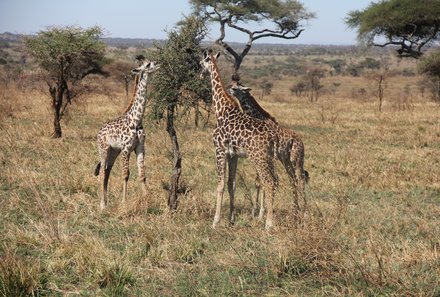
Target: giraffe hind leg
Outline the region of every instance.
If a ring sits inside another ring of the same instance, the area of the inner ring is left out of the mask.
[[[122,202],[125,202],[126,200],[127,193],[128,181],[130,173],[129,168],[129,163],[130,151],[126,151],[128,150],[122,152],[122,156],[123,170],[123,180],[124,178],[123,189]]]
[[[105,154],[103,154],[101,163],[99,164],[106,164],[104,165],[105,166],[99,165],[99,168],[104,167],[103,170],[100,170],[100,176],[102,188],[101,189],[101,199],[100,206],[102,210],[106,207],[107,203],[108,181],[109,181],[110,173],[116,159],[119,154],[119,151],[115,150],[110,147],[109,147],[105,150]]]
[[[228,158],[228,191],[230,198],[230,213],[229,220],[232,225],[235,221],[235,201],[236,179],[236,173],[238,160],[238,156],[233,156]]]

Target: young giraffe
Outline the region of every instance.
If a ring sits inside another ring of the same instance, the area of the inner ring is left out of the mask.
[[[134,100],[129,109],[121,116],[113,120],[108,121],[102,126],[97,135],[97,144],[99,152],[100,160],[95,169],[95,175],[100,175],[101,187],[101,197],[100,206],[103,210],[107,204],[107,190],[110,173],[117,156],[121,153],[123,165],[123,176],[124,180],[123,189],[122,201],[125,202],[126,198],[129,173],[129,161],[130,153],[134,150],[136,154],[139,178],[141,182],[144,195],[146,194],[146,181],[144,167],[144,144],[145,136],[142,125],[142,120],[147,99],[146,96],[146,88],[149,74],[155,71],[158,67],[154,65],[154,62],[146,61],[139,67],[131,71],[137,75],[136,81],[137,83]],[[103,169],[100,174],[101,167]]]
[[[250,93],[250,89],[241,85],[234,80],[229,88],[230,93],[239,100],[241,106],[244,113],[252,117],[260,119],[268,123],[277,135],[279,140],[279,145],[276,153],[278,158],[283,165],[289,177],[294,197],[294,206],[295,216],[297,219],[300,213],[299,199],[302,199],[304,204],[303,209],[303,213],[307,207],[307,202],[305,196],[305,184],[308,178],[308,172],[304,170],[304,145],[300,137],[291,130],[281,127],[277,122],[274,117],[262,108]],[[257,201],[260,200],[260,212],[259,217],[261,218],[264,211],[264,206],[263,197],[260,198],[260,192],[257,172]]]
[[[277,184],[277,179],[273,163],[275,151],[278,141],[277,137],[268,123],[251,117],[243,113],[238,102],[228,94],[222,82],[216,61],[220,53],[214,56],[210,53],[204,52],[204,56],[201,62],[204,72],[208,71],[211,77],[213,102],[217,121],[216,127],[213,132],[213,140],[215,147],[218,182],[217,189],[216,211],[213,223],[214,229],[220,220],[221,207],[225,183],[226,160],[227,161],[229,173],[228,182],[228,190],[230,198],[230,222],[233,223],[235,219],[234,203],[236,170],[238,158],[248,156],[258,171],[263,187],[265,193],[268,198],[267,203],[267,212],[265,225],[266,229],[270,229],[273,225],[273,203],[275,191]]]

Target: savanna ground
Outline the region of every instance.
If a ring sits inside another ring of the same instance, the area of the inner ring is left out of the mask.
[[[274,82],[271,94],[259,101],[282,125],[293,129],[302,135],[306,148],[305,166],[311,176],[306,191],[310,207],[304,224],[297,228],[293,222],[291,194],[282,168],[277,166],[280,184],[275,203],[275,228],[269,232],[264,231],[264,223],[251,216],[255,172],[247,160],[239,160],[237,195],[238,220],[233,227],[227,223],[228,201],[226,191],[221,224],[215,231],[211,227],[214,211],[216,181],[214,155],[211,134],[214,123],[212,115],[206,126],[195,127],[192,114],[182,117],[176,125],[183,157],[182,192],[177,213],[167,211],[165,186],[170,176],[172,154],[164,123],[153,121],[146,115],[144,125],[146,131],[148,196],[142,198],[133,156],[127,204],[120,203],[122,187],[121,165],[118,159],[110,180],[110,205],[104,212],[99,211],[98,180],[93,174],[98,158],[95,142],[96,132],[105,121],[120,114],[128,102],[122,88],[113,82],[103,80],[105,92],[94,92],[71,106],[63,124],[63,139],[50,139],[51,115],[48,95],[38,88],[31,88],[12,82],[0,88],[1,111],[0,174],[0,292],[2,296],[34,295],[67,296],[308,296],[440,296],[440,110],[438,104],[423,98],[413,85],[414,77],[399,76],[388,79],[382,112],[378,112],[376,97],[353,96],[353,88],[375,88],[363,77],[324,77],[323,84],[342,83],[335,92],[322,95],[316,103],[290,93],[293,77],[282,77]]]

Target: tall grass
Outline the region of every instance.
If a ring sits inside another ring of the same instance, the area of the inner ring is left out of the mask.
[[[95,93],[71,109],[68,123],[63,122],[64,138],[56,140],[50,138],[50,110],[46,94],[34,90],[16,89],[12,84],[2,93],[0,159],[1,164],[0,183],[0,296],[84,295],[119,296],[248,296],[256,295],[329,296],[439,296],[440,250],[440,131],[438,106],[414,97],[409,109],[396,108],[398,87],[386,99],[382,113],[378,113],[374,100],[357,100],[349,97],[352,86],[367,83],[360,78],[334,94],[322,97],[313,105],[305,99],[292,97],[285,80],[275,83],[272,94],[260,103],[283,124],[300,133],[306,146],[305,166],[312,177],[306,189],[310,208],[303,226],[295,227],[287,178],[278,164],[280,184],[275,203],[276,229],[265,233],[263,223],[252,217],[250,197],[255,194],[253,169],[247,160],[240,160],[237,194],[238,220],[233,227],[227,223],[225,202],[222,222],[217,230],[210,229],[214,211],[215,169],[211,132],[214,124],[211,118],[207,128],[196,128],[184,117],[177,126],[183,155],[182,181],[186,190],[181,196],[178,212],[167,212],[164,186],[170,173],[170,144],[162,124],[145,119],[147,156],[146,165],[149,195],[142,197],[133,160],[127,203],[121,204],[122,178],[120,162],[116,163],[110,179],[109,209],[100,213],[98,205],[98,179],[92,175],[98,158],[95,145],[95,134],[104,121],[119,114],[126,104],[124,92],[103,96]]]

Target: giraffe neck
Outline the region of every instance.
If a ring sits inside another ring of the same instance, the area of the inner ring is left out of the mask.
[[[239,103],[229,95],[226,91],[222,82],[219,70],[217,65],[213,62],[211,65],[211,72],[210,70],[212,87],[213,101],[215,109],[216,117],[218,118],[223,116],[226,111],[232,109],[237,110],[241,110]]]
[[[253,117],[263,120],[270,120],[274,122],[275,123],[277,123],[276,119],[259,105],[259,104],[253,96],[249,93],[244,93],[239,99],[244,113],[245,113]]]
[[[126,114],[127,116],[132,122],[136,126],[141,125],[147,99],[146,93],[146,89],[148,77],[148,73],[144,72],[144,73],[139,74],[138,82],[135,94],[134,101]]]

